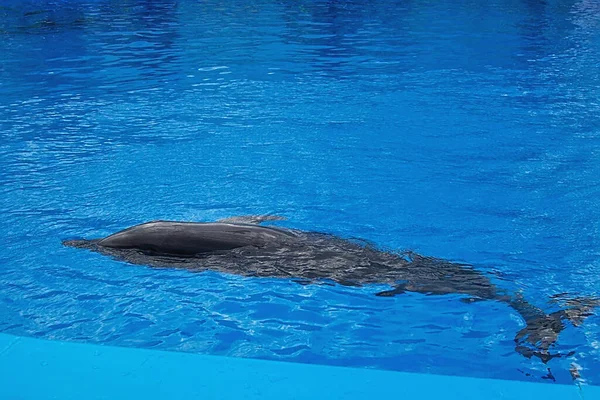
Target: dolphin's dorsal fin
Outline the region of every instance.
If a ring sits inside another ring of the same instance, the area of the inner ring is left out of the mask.
[[[286,220],[287,218],[282,216],[272,215],[248,215],[244,216],[236,216],[222,219],[215,221],[221,223],[239,223],[260,224],[266,221]]]

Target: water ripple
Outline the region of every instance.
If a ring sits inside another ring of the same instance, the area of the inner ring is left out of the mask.
[[[283,213],[292,227],[366,239],[388,249],[412,249],[421,253],[469,262],[491,273],[500,287],[521,291],[544,310],[554,307],[544,300],[557,293],[597,294],[600,286],[598,252],[600,241],[600,131],[598,6],[586,0],[556,4],[498,1],[484,6],[447,1],[414,4],[403,1],[304,2],[254,1],[225,5],[218,1],[60,1],[48,6],[32,0],[11,0],[0,5],[0,238],[0,331],[55,339],[324,364],[524,380],[545,381],[546,365],[515,355],[512,338],[523,322],[501,303],[462,304],[456,298],[408,295],[384,301],[371,295],[378,287],[303,286],[284,280],[243,278],[211,272],[201,274],[144,268],[61,247],[61,238],[103,236],[130,225],[153,219],[212,220],[238,214]],[[579,328],[568,327],[560,341],[561,348],[574,350],[587,382],[600,383],[599,316],[592,316]],[[568,359],[551,361],[557,382],[570,382]]]

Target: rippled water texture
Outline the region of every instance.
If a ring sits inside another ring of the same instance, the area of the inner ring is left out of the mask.
[[[73,341],[302,362],[546,382],[549,366],[557,382],[570,383],[569,366],[575,362],[588,382],[600,385],[600,316],[591,316],[578,329],[570,326],[561,335],[557,350],[576,354],[544,364],[515,353],[513,338],[524,322],[511,308],[499,302],[463,303],[458,296],[403,295],[388,299],[372,295],[382,288],[303,285],[284,279],[240,277],[217,272],[196,273],[126,264],[95,253],[60,245],[64,238],[104,236],[131,225],[153,219],[208,221],[233,215],[273,213],[289,217],[278,225],[366,239],[380,246],[470,263],[492,275],[498,287],[521,291],[529,301],[549,312],[557,308],[547,300],[557,293],[592,295],[600,292],[600,6],[594,1],[245,1],[77,1],[25,2],[8,0],[0,4],[0,332]]]

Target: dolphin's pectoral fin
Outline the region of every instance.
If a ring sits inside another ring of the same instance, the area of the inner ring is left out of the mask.
[[[243,223],[256,224],[260,224],[266,221],[286,220],[287,218],[282,216],[272,215],[248,215],[244,216],[238,216],[230,217],[218,220],[215,222],[224,223]]]
[[[392,289],[376,293],[375,295],[381,297],[392,297],[396,295],[404,294],[406,291],[406,285],[405,283],[398,285]]]

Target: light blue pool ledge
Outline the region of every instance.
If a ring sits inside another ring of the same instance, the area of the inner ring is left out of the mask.
[[[600,387],[547,384],[406,373],[386,371],[323,366],[179,353],[51,341],[0,334],[0,400],[55,399],[59,400],[176,399],[328,399],[442,399],[446,400],[491,399],[558,399],[563,400],[600,399]]]

